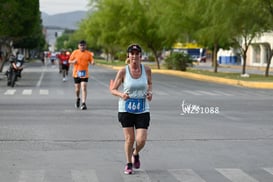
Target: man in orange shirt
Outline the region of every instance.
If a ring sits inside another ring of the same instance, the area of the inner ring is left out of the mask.
[[[87,93],[87,84],[89,75],[88,68],[89,64],[93,64],[94,66],[93,53],[87,50],[86,49],[86,43],[83,39],[82,41],[80,41],[78,45],[78,49],[73,51],[69,59],[69,63],[74,65],[73,70],[72,76],[74,77],[75,88],[76,98],[76,102],[75,107],[78,108],[80,107],[80,91],[82,91],[82,102],[81,107],[82,111],[87,109],[86,103]]]

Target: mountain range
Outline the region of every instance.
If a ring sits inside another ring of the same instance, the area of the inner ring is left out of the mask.
[[[78,29],[78,26],[81,20],[87,17],[88,13],[88,11],[74,11],[72,12],[62,13],[58,14],[50,15],[44,12],[43,11],[41,15],[42,17],[43,26],[47,26],[58,27],[64,29],[69,29],[74,30]]]

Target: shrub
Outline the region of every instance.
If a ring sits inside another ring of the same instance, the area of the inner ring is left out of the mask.
[[[119,61],[123,61],[124,62],[127,58],[127,53],[123,52],[121,52],[117,54],[117,56]]]
[[[170,56],[166,57],[164,61],[165,63],[165,67],[166,65],[167,69],[173,69],[173,58],[170,54]]]
[[[193,60],[191,58],[188,54],[182,53],[173,53],[165,59],[165,62],[167,69],[172,69],[177,70],[186,71],[187,67],[192,65]]]
[[[155,57],[153,55],[149,55],[148,58],[149,63],[150,62],[154,62],[155,61]]]

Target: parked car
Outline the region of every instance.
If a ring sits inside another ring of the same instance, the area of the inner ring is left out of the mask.
[[[197,58],[198,62],[206,62],[206,56],[201,56],[203,57],[199,57],[198,60]]]
[[[142,55],[141,58],[142,61],[148,61],[148,56],[146,55]]]

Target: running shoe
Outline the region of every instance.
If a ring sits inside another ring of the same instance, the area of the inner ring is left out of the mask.
[[[81,108],[81,110],[86,110],[87,108],[86,104],[84,103],[82,103]]]
[[[129,174],[127,175],[133,174],[133,172],[132,163],[128,163],[125,167],[124,172],[124,174]]]
[[[75,107],[78,108],[80,107],[80,99],[79,97],[76,101]]]
[[[139,155],[132,155],[132,159],[134,168],[139,169],[140,168],[140,164]]]

